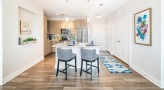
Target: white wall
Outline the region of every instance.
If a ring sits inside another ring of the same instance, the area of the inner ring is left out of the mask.
[[[161,40],[162,42],[161,47],[162,45],[161,52],[161,74],[162,78],[161,76],[162,85],[161,85],[163,89],[164,87],[164,64],[163,66],[164,62],[164,0],[161,0],[161,5],[162,11],[161,9],[162,12],[161,17],[162,15],[161,24],[162,28],[160,29],[162,30],[161,34],[162,40]]]
[[[43,51],[43,10],[35,5],[34,5],[32,0],[3,0],[3,83],[4,83],[10,80],[30,67],[35,64],[44,59],[43,56],[44,56]],[[18,45],[19,29],[19,6],[32,12],[36,14],[36,25],[38,33],[37,43],[33,45],[27,46],[20,46]]]
[[[131,0],[128,4],[122,7],[118,10],[116,11],[111,15],[110,15],[107,23],[110,23],[115,21],[119,19],[128,15],[132,15],[131,22],[132,22],[131,43],[132,50],[131,51],[130,66],[138,72],[143,75],[150,80],[159,86],[161,86],[161,24],[160,26],[161,18],[161,0]],[[134,14],[145,9],[152,7],[152,46],[146,46],[142,45],[134,44],[134,19]]]
[[[95,39],[99,40],[103,39],[103,41],[105,37],[106,39],[106,18],[104,17],[100,19],[95,18],[97,17],[92,16],[88,25],[89,29],[89,37],[88,35],[89,39],[88,38],[89,42],[92,41],[97,40]],[[100,33],[104,33],[104,35],[100,35],[104,37],[98,37],[100,36],[94,37],[93,33],[94,34],[95,33],[99,33],[100,30]],[[98,27],[99,27],[99,31],[96,32],[96,30],[92,30]],[[106,40],[103,42],[101,43],[105,43],[104,46],[106,46]],[[101,42],[100,40],[99,42]]]
[[[0,85],[2,85],[2,73],[3,75],[2,70],[3,67],[2,64],[3,66],[2,62],[3,64],[2,60],[3,62],[2,53],[2,0],[0,0]]]
[[[33,12],[32,12],[20,7],[19,10],[19,20],[22,21],[31,22],[32,24],[32,34],[22,35],[20,33],[20,36],[22,40],[22,41],[30,37],[31,38],[32,37],[33,38],[37,38],[38,36],[38,29],[36,16],[38,16]]]

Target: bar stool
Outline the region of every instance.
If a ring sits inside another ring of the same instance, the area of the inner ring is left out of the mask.
[[[90,50],[86,50],[88,49],[81,48],[81,64],[80,77],[82,75],[82,71],[87,73],[91,74],[91,82],[92,80],[92,67],[96,67],[98,70],[98,74],[99,72],[99,55],[96,54],[96,49]],[[86,70],[83,70],[83,61],[87,62],[86,63]],[[92,63],[96,61],[97,59],[97,66],[94,66]],[[91,67],[87,69],[87,66],[89,66]],[[90,70],[91,68],[91,72],[87,72]],[[89,61],[91,64],[88,64]]]
[[[65,49],[57,48],[57,50],[58,62],[56,76],[58,76],[58,72],[60,72],[65,73],[66,77],[65,78],[67,81],[67,70],[70,66],[75,67],[75,72],[77,72],[76,59],[76,54],[72,53],[72,49]],[[59,70],[59,67],[60,61],[63,62],[65,62],[65,69],[63,70]],[[75,66],[68,64],[69,61],[73,60],[74,58],[75,60]]]

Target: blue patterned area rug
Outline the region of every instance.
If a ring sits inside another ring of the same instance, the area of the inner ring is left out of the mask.
[[[109,53],[105,51],[101,51],[100,56],[101,61],[102,61],[109,71],[111,73],[132,73],[132,71],[131,70],[127,68],[123,65],[117,60],[115,59],[110,55],[109,54]]]

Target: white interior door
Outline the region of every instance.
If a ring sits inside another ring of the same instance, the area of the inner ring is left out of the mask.
[[[104,47],[100,49],[105,49],[106,45],[106,35],[105,26],[93,26],[93,30],[92,33],[93,39],[95,43],[95,44],[103,46]]]
[[[126,18],[124,19],[120,22],[121,24],[120,23],[121,27],[120,25],[121,29],[121,33],[120,36],[121,36],[120,40],[121,44],[120,42],[121,46],[120,53],[120,57],[123,61],[124,59],[124,63],[125,61],[128,65],[129,63],[129,43],[128,45],[129,41],[129,37],[128,39],[129,35],[129,20],[130,19]]]
[[[112,33],[113,31],[112,35],[113,34],[112,36],[113,38],[112,37],[113,41],[112,39],[113,49],[113,54],[118,57],[120,56],[120,46],[121,48],[120,41],[120,22],[117,22],[113,24],[113,26]]]
[[[112,28],[111,24],[110,26],[109,24],[107,27],[106,38],[107,36],[106,41],[106,47],[107,51],[111,53],[112,51],[111,47],[112,49],[112,44],[111,41],[112,43],[111,37],[112,39],[112,32],[111,34]]]
[[[125,18],[125,19],[120,20],[112,24],[112,39],[111,37],[112,41],[111,39],[112,43],[111,41],[112,45],[112,54],[124,61],[125,63],[129,64],[129,43],[128,45],[129,41],[129,18]]]

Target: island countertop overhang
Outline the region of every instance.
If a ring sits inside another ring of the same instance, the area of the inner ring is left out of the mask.
[[[88,48],[96,48],[94,47],[99,48],[104,46],[95,45],[91,46],[86,46],[90,44],[86,43],[80,43],[76,45],[70,46],[66,45],[68,44],[63,43],[59,43],[54,45],[51,47],[59,48],[57,47],[66,48],[79,48],[83,47]]]

